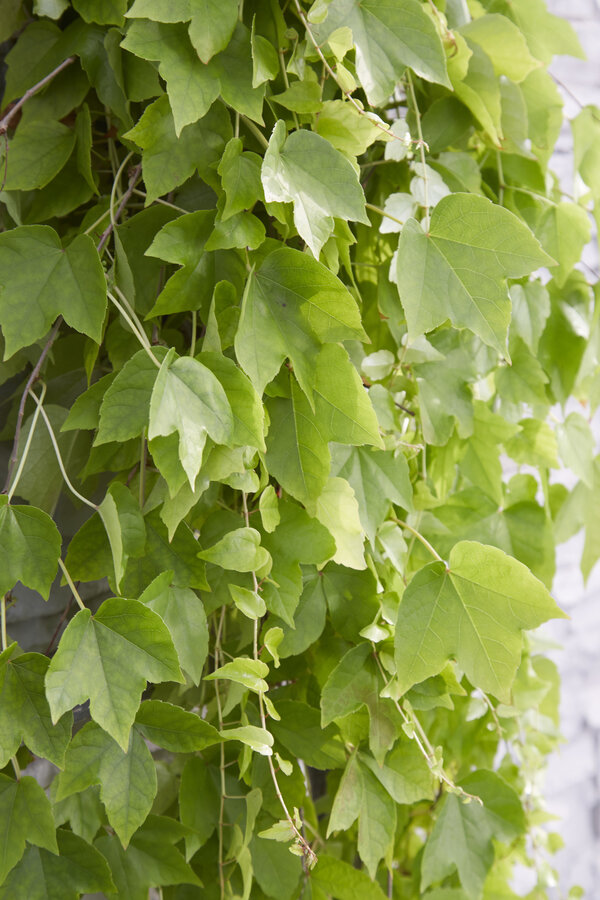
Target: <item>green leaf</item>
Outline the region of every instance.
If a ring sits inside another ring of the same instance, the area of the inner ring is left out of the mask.
[[[378,884],[370,879],[367,873],[340,859],[320,853],[318,862],[310,877],[327,893],[337,900],[382,900],[385,896]]]
[[[88,722],[74,737],[67,753],[65,768],[59,777],[57,796],[59,800],[95,784],[101,784],[100,795],[110,823],[117,833],[125,848],[132,835],[144,821],[150,811],[157,788],[156,772],[150,752],[140,734],[134,729],[131,733],[125,751],[94,722]]]
[[[64,250],[56,232],[48,226],[32,225],[13,229],[0,234],[0,269],[4,273],[0,290],[0,320],[5,340],[5,359],[9,358],[17,351],[44,336],[58,316],[62,315],[68,325],[100,343],[106,307],[106,287],[104,275],[97,252],[89,235],[78,235]]]
[[[334,0],[328,6],[327,18],[322,26],[314,30],[318,41],[323,41],[339,27],[346,26],[351,29],[356,49],[356,67],[358,76],[371,105],[377,106],[385,103],[393,92],[406,66],[410,66],[416,74],[428,80],[449,86],[442,44],[432,21],[426,14],[422,6],[414,0],[400,0],[392,5],[383,0]]]
[[[179,434],[179,458],[193,490],[202,461],[203,450],[208,435],[218,444],[230,444],[233,436],[233,416],[224,389],[211,371],[195,359],[183,357],[176,358],[175,350],[171,349],[165,358],[158,375],[152,393],[148,436],[150,440],[159,436],[167,436],[174,432]]]
[[[365,115],[361,115],[353,105],[343,100],[330,100],[323,103],[316,125],[316,130],[319,135],[329,141],[333,147],[349,157],[362,155],[377,139],[381,139],[384,135],[380,128]]]
[[[234,584],[229,584],[229,590],[236,607],[246,616],[251,619],[256,620],[262,618],[266,613],[266,607],[265,602],[261,596],[256,591],[252,591]]]
[[[29,847],[19,864],[14,868],[5,882],[0,888],[0,900],[79,900],[82,894],[104,891],[111,894],[115,889],[109,867],[104,857],[93,847],[80,837],[64,829],[58,829],[57,834],[59,857],[42,848]]]
[[[357,447],[338,447],[334,448],[332,452],[333,461],[332,474],[347,480],[354,492],[358,504],[361,523],[369,539],[373,544],[376,531],[385,518],[392,502],[408,510],[412,509],[412,492],[407,461],[403,454]]]
[[[191,756],[186,762],[181,777],[179,796],[179,808],[181,823],[192,829],[194,833],[186,836],[186,850],[189,859],[210,837],[219,822],[220,795],[211,777],[210,770],[204,759],[198,756]]]
[[[202,590],[209,590],[205,575],[205,565],[198,557],[198,543],[187,525],[183,522],[177,527],[171,540],[157,510],[153,510],[145,517],[146,535],[146,546],[143,555],[134,559],[129,559],[122,586],[123,592],[130,595],[140,595],[158,575],[170,570],[174,573],[171,580],[174,586]],[[178,603],[184,603],[186,595],[178,595]],[[198,619],[197,628],[202,628],[200,621],[200,613],[192,617]],[[187,615],[182,622],[187,620]]]
[[[177,137],[179,138],[185,126],[196,122],[205,116],[220,93],[220,82],[210,68],[201,62],[190,40],[186,27],[182,24],[164,24],[156,21],[135,19],[130,25],[121,46],[142,59],[159,62],[160,76],[165,79]]]
[[[59,122],[42,119],[24,122],[18,129],[15,136],[8,144],[8,152],[10,159],[4,189],[23,191],[41,188],[48,184],[60,171],[67,162],[75,146],[75,132]],[[4,153],[0,157],[0,165],[4,166]]]
[[[318,83],[307,81],[295,81],[283,92],[272,96],[272,100],[287,109],[302,114],[307,114],[318,112],[322,109],[321,93],[321,89]]]
[[[137,729],[150,742],[170,751],[188,753],[198,751],[221,741],[217,730],[197,715],[172,704],[157,700],[144,700],[137,713],[135,721]]]
[[[269,484],[260,495],[259,504],[262,526],[266,532],[271,533],[275,530],[280,523],[281,519],[277,494],[273,485]]]
[[[198,121],[181,128],[178,136],[168,97],[164,95],[147,107],[136,125],[125,136],[142,148],[142,170],[147,197],[146,202],[147,207],[157,198],[169,192],[190,178],[197,169],[205,176],[211,163],[218,161],[231,131],[229,118],[225,110],[214,104]]]
[[[521,657],[522,630],[534,628],[550,618],[564,616],[542,584],[523,565],[496,548],[473,542],[464,541],[455,545],[450,554],[449,568],[439,561],[427,565],[414,576],[406,590],[399,608],[395,642],[397,674],[401,692],[441,671],[448,659],[454,656],[473,684],[507,702],[512,682]]]
[[[321,728],[320,712],[302,701],[283,700],[276,703],[282,721],[272,721],[270,727],[275,737],[291,754],[304,760],[306,764],[318,769],[342,768],[345,764],[346,756],[343,745],[337,738],[335,728],[331,725]]]
[[[275,126],[262,164],[262,182],[267,202],[294,202],[294,222],[298,232],[318,260],[323,245],[334,231],[333,217],[358,221],[368,224],[365,208],[364,194],[350,162],[326,140],[315,133],[302,129],[294,132],[286,137],[285,123],[279,120]]]
[[[272,756],[273,737],[267,730],[259,727],[248,725],[239,727],[223,729],[220,733],[221,737],[225,740],[238,740],[248,746],[255,751],[262,755],[268,756]]]
[[[105,601],[94,616],[87,610],[80,610],[67,626],[46,675],[46,693],[55,723],[67,710],[89,699],[91,716],[126,750],[130,731],[146,681],[183,681],[176,655],[168,630],[158,615],[136,600],[113,598]]]
[[[231,359],[220,354],[203,352],[197,356],[198,360],[215,375],[224,389],[231,407],[233,418],[233,429],[232,444],[240,446],[253,446],[264,452],[264,410],[260,399],[250,381]]]
[[[545,251],[557,261],[558,265],[553,271],[554,278],[559,288],[564,285],[576,262],[580,260],[583,248],[590,241],[591,225],[587,212],[581,207],[571,202],[564,201],[554,205],[550,205],[540,220],[536,228],[536,234]]]
[[[111,867],[112,875],[120,897],[126,897],[130,900],[142,900],[148,896],[149,888],[153,886],[182,884],[200,886],[201,881],[174,845],[183,837],[185,830],[177,821],[161,816],[150,815],[139,830],[134,834],[128,847],[124,849],[116,836],[102,836],[97,840],[96,845]]]
[[[302,591],[302,574],[300,564],[318,564],[331,557],[335,551],[335,545],[331,536],[324,526],[300,507],[288,502],[280,502],[280,523],[271,535],[265,535],[262,540],[263,547],[269,551],[273,560],[273,567],[270,574],[270,579],[262,585],[262,596],[268,609],[286,622],[290,628],[294,626],[294,613]]]
[[[169,630],[182,667],[190,676],[195,684],[199,684],[208,652],[208,627],[203,604],[195,592],[186,587],[178,587],[172,583],[174,572],[168,571],[156,577],[138,599],[160,616]]]
[[[224,679],[236,682],[257,693],[268,691],[268,685],[265,679],[269,672],[268,666],[259,660],[243,657],[239,657],[215,670],[205,677],[204,681]]]
[[[71,737],[72,715],[68,713],[53,726],[50,711],[44,690],[44,678],[50,659],[38,653],[19,654],[17,644],[11,644],[0,656],[0,768],[4,768],[15,754],[23,740],[36,756],[47,759],[59,767],[63,765],[65,752]]]
[[[363,756],[362,760],[397,804],[412,804],[424,799],[431,800],[435,797],[435,779],[423,755],[417,746],[415,740],[410,740],[402,736],[387,755],[383,766],[379,765],[369,757]]]
[[[524,224],[508,211],[480,196],[458,193],[443,198],[434,210],[428,235],[414,219],[406,223],[400,237],[396,275],[401,298],[406,313],[409,333],[413,337],[431,330],[448,319],[458,328],[468,328],[501,353],[505,353],[506,334],[510,318],[510,303],[503,278],[527,274],[540,266],[553,264]]]
[[[0,773],[0,884],[2,884],[10,870],[19,862],[25,850],[26,842],[43,848],[54,854],[58,853],[55,830],[50,802],[39,784],[30,776],[25,776],[16,781]]]
[[[371,650],[369,643],[362,643],[347,652],[330,674],[322,689],[321,698],[321,722],[324,728],[337,718],[345,716],[360,708],[377,688],[377,679],[363,666]]]
[[[309,256],[291,248],[281,247],[268,255],[260,267],[249,275],[238,329],[235,339],[235,351],[239,362],[259,393],[263,393],[266,384],[274,378],[286,356],[290,359],[299,382],[307,396],[311,397],[311,387],[314,382],[314,365],[321,343],[365,338],[356,304],[346,287],[325,267]]]
[[[301,860],[290,855],[287,847],[277,842],[255,837],[250,844],[250,849],[254,876],[259,886],[267,896],[281,900],[291,900],[303,872]]]
[[[0,502],[0,593],[4,595],[14,587],[17,581],[39,592],[44,599],[48,599],[51,585],[56,575],[61,548],[61,537],[52,519],[43,511],[30,506],[10,506],[6,495],[1,495]]]
[[[557,429],[557,439],[559,452],[563,462],[570,469],[591,489],[594,481],[594,451],[595,445],[590,426],[584,417],[578,413],[572,412],[566,417],[564,421]]]
[[[504,841],[511,841],[525,830],[525,820],[523,810],[517,794],[495,773],[480,769],[468,776],[459,785],[467,791],[482,798],[483,806],[475,802],[465,803],[455,793],[447,795],[424,852],[421,873],[421,890],[456,870],[467,896],[473,898],[480,897],[484,881],[494,859],[492,838]]]
[[[524,285],[518,284],[512,285],[509,292],[512,303],[511,335],[515,331],[528,347],[533,354],[537,353],[539,341],[550,313],[550,300],[547,290],[538,282],[531,282]]]
[[[73,0],[73,6],[85,21],[103,25],[113,25],[122,26],[124,23],[124,17],[127,10],[127,0]]]
[[[201,559],[223,568],[239,572],[250,572],[260,570],[267,566],[270,568],[272,561],[270,555],[261,544],[261,536],[254,528],[242,527],[226,533],[216,544],[198,554]]]
[[[239,212],[251,209],[258,199],[262,198],[262,185],[260,176],[261,158],[257,154],[243,151],[243,142],[238,138],[232,138],[226,146],[217,170],[221,178],[226,197],[225,205],[222,214],[223,222]]]
[[[498,394],[503,398],[514,404],[524,403],[544,405],[548,403],[545,387],[549,380],[537,359],[533,356],[520,338],[515,338],[511,343],[511,364],[499,370],[496,377],[496,383]]]
[[[138,436],[147,427],[152,391],[158,372],[156,367],[145,350],[138,350],[125,364],[105,393],[100,406],[100,420],[94,445],[106,444],[112,441],[122,442]],[[157,357],[161,362],[166,354],[162,347],[156,347]]]
[[[370,875],[374,881],[380,860],[386,856],[392,850],[396,825],[396,807],[394,801],[368,768],[361,767],[362,785],[362,798],[359,819],[358,842],[358,852]]]
[[[111,485],[104,499],[98,508],[98,512],[104,524],[112,551],[115,576],[115,583],[118,589],[126,568],[127,558],[141,556],[144,551],[146,540],[146,536],[143,517],[137,504],[130,491],[120,483],[116,482]]]

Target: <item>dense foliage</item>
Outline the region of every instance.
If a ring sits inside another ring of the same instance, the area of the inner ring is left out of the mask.
[[[539,781],[545,758],[559,743],[557,672],[532,630],[561,612],[550,595],[557,542],[588,526],[582,569],[587,575],[600,555],[599,476],[588,419],[600,400],[600,333],[591,284],[576,264],[591,232],[588,212],[600,191],[600,113],[587,107],[574,122],[577,197],[565,195],[547,167],[563,120],[561,97],[546,67],[554,54],[582,54],[573,32],[538,0],[293,0],[37,0],[7,0],[0,25],[8,52],[1,143],[0,325],[3,432],[11,457],[0,511],[2,622],[0,693],[0,899],[69,900],[90,892],[141,900],[156,886],[165,900],[197,898],[507,900],[515,863],[533,869],[532,898],[546,898],[558,836],[548,832]],[[10,642],[10,607],[23,601],[17,581],[47,598],[58,570],[73,594],[61,640],[44,655]],[[34,756],[47,760],[54,776],[48,792],[24,770]],[[555,480],[561,462],[578,476],[571,493]],[[108,585],[101,602],[84,603],[88,582]]]

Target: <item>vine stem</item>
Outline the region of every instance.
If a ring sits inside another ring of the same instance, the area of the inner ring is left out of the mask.
[[[255,124],[252,120],[245,116],[241,114],[241,118],[246,126],[262,145],[264,149],[268,149],[269,143],[265,136]]]
[[[60,315],[54,325],[43,348],[39,358],[30,375],[27,381],[21,397],[15,430],[15,434],[9,462],[7,477],[4,487],[3,492],[7,491],[11,481],[14,468],[17,460],[18,446],[24,415],[25,406],[28,395],[34,383],[38,378],[43,364],[56,338],[63,320]]]
[[[2,651],[6,650],[8,643],[7,633],[6,616],[6,601],[8,594],[3,594],[0,604],[1,610],[1,643]]]
[[[6,133],[11,122],[26,102],[48,84],[62,71],[74,62],[77,57],[73,56],[66,59],[46,76],[26,91],[20,99],[5,115],[0,121],[0,134]]]
[[[58,563],[68,584],[73,596],[81,610],[85,610],[86,608],[78,591],[61,557],[58,558]]]
[[[111,190],[111,195],[109,209],[94,225],[103,219],[106,214],[110,215],[111,221],[103,233],[97,246],[98,253],[101,254],[122,213],[134,190],[136,184],[142,172],[142,166],[140,162],[131,173],[128,186],[123,196],[115,213],[113,214],[114,191],[116,183],[116,179],[113,185],[113,190]],[[122,169],[133,154],[131,152],[125,159],[117,175],[118,177]]]
[[[296,825],[290,813],[278,783],[277,774],[273,763],[272,756],[268,756],[267,760],[274,788],[285,817],[301,848],[308,863],[309,868],[313,867],[317,860],[316,854]],[[259,691],[259,710],[262,728],[268,732],[264,705],[263,693]],[[253,650],[254,659],[258,661],[258,619],[254,619]],[[247,503],[247,494],[242,492],[242,502],[244,518],[247,527],[249,527],[249,513]],[[256,593],[259,589],[256,573],[252,571],[253,585]]]
[[[34,392],[30,389],[29,394],[36,403],[40,413],[45,423],[49,434],[61,473],[66,484],[70,491],[83,503],[96,512],[99,507],[76,490],[72,484],[67,474],[55,434],[49,419],[41,401]]]
[[[500,150],[496,150],[496,154],[497,168],[499,184],[498,201],[500,206],[503,206],[504,202],[504,194],[505,184],[504,179],[502,159]]]
[[[426,144],[423,138],[420,113],[417,102],[411,73],[410,69],[407,69],[407,81],[417,124],[418,143],[420,154],[421,162],[423,169],[424,193],[424,211],[425,231],[429,232],[430,221],[429,214],[429,193],[425,154],[425,148]]]
[[[397,524],[407,530],[426,547],[435,559],[440,562],[446,564],[442,557],[437,552],[427,539],[418,531],[406,522],[392,515],[391,519]]]
[[[153,354],[150,344],[138,319],[137,324],[134,320],[135,313],[131,309],[131,315],[124,307],[114,296],[111,291],[107,291],[108,297],[126,321],[133,333],[140,343],[142,347],[159,370],[161,365]],[[116,290],[124,301],[129,305],[119,290],[114,286]]]
[[[402,226],[406,224],[400,220],[396,217],[390,214],[383,209],[373,204],[366,202],[365,204],[366,208],[371,210],[386,218],[388,218]]]
[[[23,471],[29,452],[40,412],[41,407],[37,406],[32,418],[30,429],[20,462],[11,485],[7,493],[8,501],[10,503]],[[46,393],[46,385],[42,383],[42,390],[40,398],[42,404]]]

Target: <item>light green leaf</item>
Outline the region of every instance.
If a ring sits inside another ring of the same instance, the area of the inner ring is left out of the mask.
[[[10,506],[6,495],[0,495],[0,592],[3,596],[14,587],[17,581],[39,592],[44,599],[48,599],[51,585],[56,575],[61,548],[61,538],[57,528],[52,519],[43,511],[31,506]]]
[[[226,533],[215,545],[198,553],[201,559],[224,568],[239,572],[248,572],[260,570],[272,563],[270,555],[261,544],[261,536],[254,528],[242,527]]]
[[[512,304],[511,335],[516,332],[529,348],[533,354],[537,353],[539,341],[550,313],[550,300],[547,289],[540,283],[534,281],[524,285],[516,284],[511,286],[509,292]]]
[[[273,95],[271,99],[280,105],[289,110],[302,114],[309,114],[321,111],[323,105],[321,99],[321,88],[317,82],[307,81],[294,81],[286,90],[279,94]]]
[[[438,562],[427,565],[414,576],[404,594],[399,608],[395,641],[397,675],[401,692],[442,670],[448,659],[455,658],[473,684],[507,702],[510,696],[510,688],[521,657],[523,629],[535,628],[546,620],[564,616],[546,589],[525,566],[496,548],[463,540],[454,546],[449,556],[449,568]]]
[[[361,523],[370,541],[374,541],[376,532],[386,516],[392,502],[408,510],[412,509],[412,492],[407,461],[403,454],[357,447],[343,447],[339,446],[332,449],[332,474],[346,479],[352,488],[358,503]]]
[[[595,442],[588,422],[580,413],[572,412],[566,418],[562,424],[557,427],[557,439],[560,456],[564,463],[591,489],[594,481],[594,458]]]
[[[346,653],[330,674],[322,689],[321,698],[321,721],[324,728],[337,718],[342,717],[354,712],[367,702],[368,698],[377,688],[377,680],[364,664],[371,651],[370,644],[363,642]]]
[[[255,591],[248,590],[248,589],[231,583],[228,587],[233,600],[236,606],[244,615],[253,620],[259,619],[266,614],[266,606],[262,597]]]
[[[499,83],[494,73],[492,62],[478,44],[466,40],[458,33],[454,33],[458,52],[448,60],[448,71],[453,84],[456,97],[466,106],[478,121],[489,140],[496,146],[500,146],[502,138],[501,122],[502,110],[502,97]]]
[[[357,845],[359,854],[373,880],[374,880],[380,860],[388,854],[393,846],[396,823],[396,806],[394,801],[368,768],[361,766],[362,794],[361,808],[359,818],[358,841]]]
[[[224,740],[239,740],[261,755],[268,756],[272,756],[273,737],[267,730],[255,726],[248,725],[244,726],[224,729],[219,733]]]
[[[344,285],[325,267],[309,256],[291,248],[281,247],[268,255],[260,267],[249,275],[238,329],[235,339],[235,351],[240,364],[260,394],[277,373],[285,357],[289,358],[302,389],[310,398],[314,377],[314,364],[321,343],[365,338],[356,303]]]
[[[553,264],[524,224],[508,211],[477,195],[456,193],[442,199],[433,212],[428,235],[414,219],[405,225],[400,238],[397,265],[397,281],[411,336],[415,337],[436,327],[448,319],[458,328],[468,328],[501,353],[505,353],[506,334],[510,318],[510,302],[503,278],[524,276],[539,266]]]
[[[210,370],[196,360],[188,357],[176,357],[175,349],[171,349],[165,358],[158,375],[152,393],[148,435],[150,440],[159,436],[167,436],[174,432],[179,434],[179,457],[188,477],[192,491],[202,462],[202,453],[208,435],[219,444],[230,444],[233,434],[233,415],[223,387]]]
[[[519,337],[511,340],[511,361],[509,365],[499,369],[496,375],[496,383],[498,394],[504,399],[516,405],[523,403],[549,405],[545,387],[549,380],[536,357],[531,354],[523,341]]]
[[[363,789],[362,775],[357,756],[355,752],[349,759],[343,774],[333,802],[327,830],[327,838],[334,831],[347,831],[357,819],[361,809]]]
[[[461,28],[461,33],[480,46],[491,60],[494,67],[494,71],[497,76],[505,76],[515,83],[523,81],[531,71],[540,67],[541,63],[531,55],[525,38],[521,31],[505,16],[493,13],[484,15],[474,19],[466,25]]]
[[[316,125],[316,132],[331,143],[333,147],[349,157],[362,155],[376,140],[384,137],[382,130],[365,115],[361,115],[352,104],[344,100],[329,100],[323,103]],[[394,146],[400,142],[392,141],[388,146]]]
[[[267,202],[294,202],[294,221],[297,229],[317,260],[323,245],[334,231],[333,217],[369,223],[365,210],[364,195],[355,171],[349,161],[326,140],[315,133],[303,129],[294,132],[286,138],[285,122],[279,120],[275,125],[262,165],[262,182]]]
[[[187,587],[179,587],[172,583],[174,572],[168,571],[156,577],[138,599],[159,615],[163,620],[170,632],[181,666],[190,676],[195,684],[199,684],[208,651],[208,628],[205,610],[201,600],[194,591]]]
[[[265,692],[269,689],[265,679],[269,673],[269,667],[261,661],[245,657],[238,657],[231,662],[227,663],[204,677],[204,681],[224,679],[236,682],[257,693]]]
[[[279,508],[278,496],[273,485],[269,484],[260,495],[259,504],[262,526],[266,532],[271,533],[275,530],[280,523],[281,519]]]
[[[311,878],[329,895],[337,900],[384,900],[385,895],[378,884],[370,879],[366,872],[357,868],[350,864],[334,857],[320,854],[317,865],[311,874]]]
[[[4,768],[15,754],[23,740],[35,756],[46,759],[60,767],[63,765],[65,752],[71,737],[72,715],[67,713],[54,726],[44,690],[44,678],[50,659],[38,653],[19,654],[17,644],[11,644],[0,656],[0,768]]]
[[[190,1],[190,10],[192,14],[189,30],[190,38],[202,62],[208,63],[215,54],[225,49],[231,38],[235,28],[238,16],[238,0],[194,0]]]
[[[316,415],[319,429],[326,440],[355,445],[366,444],[382,448],[383,444],[379,431],[378,421],[368,396],[357,371],[351,363],[345,350],[338,345],[328,344],[323,346],[316,360],[314,392]]]
[[[271,43],[264,37],[256,32],[255,27],[255,17],[253,17],[251,35],[251,48],[253,68],[252,77],[252,87],[257,88],[265,82],[272,80],[279,74],[279,61],[277,52]]]
[[[124,17],[127,10],[127,0],[73,0],[73,6],[80,15],[84,21],[104,25],[113,25],[122,26],[124,23]]]
[[[520,431],[506,443],[505,448],[509,456],[517,462],[535,466],[542,466],[559,469],[557,441],[555,433],[547,422],[532,418],[519,420]]]
[[[424,799],[432,800],[435,795],[436,780],[415,741],[402,736],[388,754],[382,767],[368,756],[361,756],[362,760],[380,782],[396,803],[403,804],[412,804]]]
[[[103,891],[109,894],[115,890],[108,864],[102,854],[80,837],[64,829],[58,829],[57,834],[59,856],[50,853],[45,849],[29,846],[19,864],[12,870],[8,878],[0,888],[0,900],[79,900],[81,895]]]
[[[202,750],[209,746],[220,742],[219,733],[214,727],[194,713],[172,704],[157,700],[144,700],[140,706],[135,719],[136,729],[150,742],[172,752],[189,753]]]
[[[580,260],[584,246],[589,242],[591,233],[591,223],[587,213],[582,207],[567,201],[563,201],[555,205],[550,205],[539,221],[535,230],[537,236],[545,251],[559,263],[552,273],[558,286],[563,286],[576,263]]]
[[[0,885],[10,871],[22,857],[25,850],[26,842],[44,848],[54,854],[58,853],[55,830],[50,803],[43,790],[33,777],[25,776],[16,781],[0,773]]]
[[[101,785],[100,795],[110,823],[117,833],[125,848],[132,835],[144,821],[150,811],[157,788],[156,773],[151,754],[145,742],[134,728],[124,749],[94,722],[89,722],[75,735],[67,752],[65,768],[59,777],[57,796],[58,801],[95,783]]]
[[[409,66],[419,75],[427,80],[449,86],[443,48],[435,26],[420,4],[414,0],[398,0],[392,5],[384,0],[333,0],[328,7],[327,17],[323,25],[314,29],[318,41],[322,42],[339,27],[347,26],[351,29],[356,49],[356,67],[358,76],[371,105],[378,106],[386,102],[394,90],[405,67]]]
[[[113,598],[105,601],[93,618],[89,610],[81,610],[71,621],[63,634],[46,676],[46,692],[54,723],[67,711],[89,699],[91,715],[118,743],[123,749],[127,749],[129,734],[146,681],[183,681],[176,655],[168,630],[158,615],[136,600]]]
[[[91,238],[86,235],[78,235],[64,250],[56,232],[48,226],[33,225],[14,228],[0,234],[0,269],[3,273],[0,291],[0,321],[5,341],[4,359],[8,359],[18,350],[33,343],[45,335],[58,315],[62,315],[68,325],[100,343],[106,308],[106,282],[99,258]]]
[[[336,552],[333,557],[334,562],[352,569],[363,569],[367,567],[364,555],[364,541],[365,535],[360,521],[359,508],[353,489],[345,479],[337,477],[330,477],[312,506],[313,514],[328,530],[334,538],[336,545]]]

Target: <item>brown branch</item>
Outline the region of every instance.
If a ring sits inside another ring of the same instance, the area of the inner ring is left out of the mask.
[[[46,76],[26,91],[20,99],[5,115],[0,121],[0,134],[4,134],[7,130],[12,120],[27,101],[49,83],[63,70],[76,60],[73,55],[65,60],[51,72]]]
[[[141,174],[142,167],[141,162],[132,170],[129,181],[128,187],[123,196],[115,214],[114,221],[117,222],[130,197]],[[100,255],[113,230],[114,226],[112,220],[103,233],[97,246],[98,252]]]

